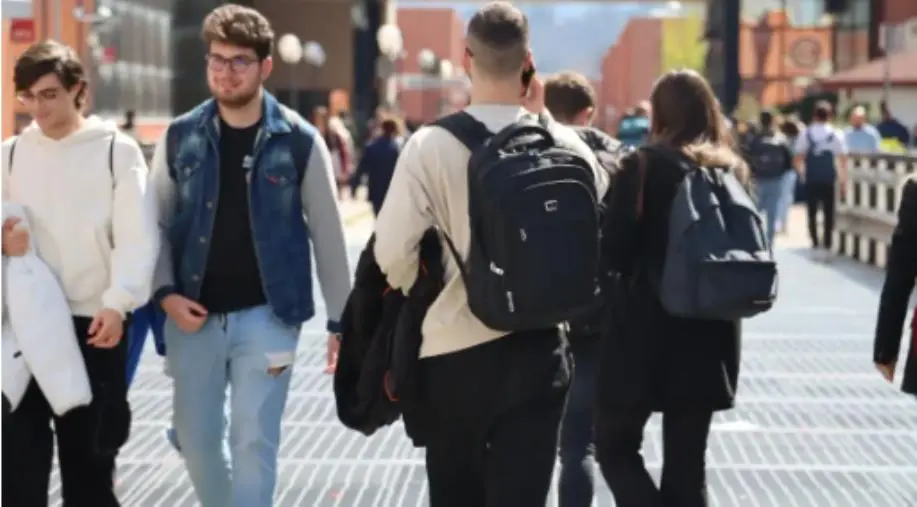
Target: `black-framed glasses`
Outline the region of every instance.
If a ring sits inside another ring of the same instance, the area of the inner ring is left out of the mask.
[[[205,57],[209,68],[216,71],[222,71],[228,67],[233,73],[245,72],[251,65],[257,62],[257,59],[245,56],[237,56],[230,58],[226,58],[220,55],[214,54],[207,54]]]

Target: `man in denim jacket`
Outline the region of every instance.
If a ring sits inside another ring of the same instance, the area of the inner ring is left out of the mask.
[[[253,9],[227,3],[213,11],[204,22],[203,33],[207,47],[207,77],[213,98],[173,121],[154,157],[152,177],[160,206],[160,223],[164,241],[155,280],[155,299],[168,315],[164,328],[168,368],[174,380],[173,422],[189,474],[202,507],[270,507],[274,492],[281,425],[301,324],[314,316],[310,247],[315,246],[318,276],[328,311],[328,369],[333,371],[337,344],[338,320],[351,286],[345,242],[335,197],[329,152],[313,127],[262,89],[262,84],[271,72],[274,34],[266,18]],[[229,418],[231,460],[224,452],[226,384],[232,385]]]

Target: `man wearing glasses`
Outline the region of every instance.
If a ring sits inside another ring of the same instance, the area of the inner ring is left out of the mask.
[[[154,282],[155,297],[168,316],[164,328],[168,368],[174,381],[173,420],[181,452],[202,507],[267,507],[272,505],[282,418],[301,325],[313,316],[311,253],[313,245],[328,317],[327,369],[334,370],[340,316],[351,285],[342,225],[336,202],[330,154],[313,126],[282,105],[261,86],[272,70],[273,31],[264,16],[252,9],[227,3],[211,12],[202,25],[207,49],[207,79],[213,97],[172,122],[153,159],[152,177],[160,207],[160,223],[164,243]],[[229,404],[229,457],[224,452],[226,385],[232,386]]]
[[[27,48],[14,64],[13,81],[17,95],[34,122],[24,128],[19,136],[2,143],[2,201],[20,204],[27,211],[30,228],[27,232],[14,218],[3,222],[2,247],[4,260],[27,254],[31,238],[38,254],[55,275],[68,300],[73,326],[92,389],[92,403],[55,415],[41,387],[34,378],[12,413],[5,397],[2,426],[2,505],[47,506],[55,436],[65,506],[117,507],[119,503],[112,483],[116,457],[128,437],[131,413],[128,405],[125,372],[127,344],[122,338],[130,313],[150,298],[150,284],[159,248],[155,199],[148,187],[148,167],[135,140],[119,132],[117,126],[94,116],[82,117],[87,93],[85,70],[72,48],[54,41],[44,41]],[[35,294],[3,293],[7,299],[40,297]]]

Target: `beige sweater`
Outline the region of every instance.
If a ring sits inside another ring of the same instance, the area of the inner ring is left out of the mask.
[[[460,253],[467,257],[470,244],[470,230],[468,206],[467,167],[470,153],[462,143],[442,128],[432,126],[422,128],[412,135],[400,155],[386,199],[375,225],[376,239],[374,252],[379,266],[393,287],[407,291],[414,283],[418,269],[420,240],[428,228],[437,224],[451,237]],[[489,329],[473,315],[468,305],[465,287],[455,262],[444,243],[446,283],[443,291],[430,308],[422,325],[423,342],[420,357],[436,356],[462,350],[505,336],[506,332]],[[527,112],[518,106],[500,105],[472,105],[465,110],[485,125],[492,132],[497,132]],[[560,141],[580,151],[591,163],[595,172],[599,195],[603,195],[608,187],[607,175],[599,167],[594,155],[573,130],[552,121],[550,129]]]

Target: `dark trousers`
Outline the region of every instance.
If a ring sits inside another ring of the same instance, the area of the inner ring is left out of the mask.
[[[830,250],[832,247],[835,216],[835,183],[805,183],[805,190],[808,218],[808,228],[813,248],[821,247]],[[821,239],[818,234],[818,213],[820,209],[823,214],[823,231]]]
[[[645,426],[651,414],[650,410],[601,408],[597,424],[597,452],[601,471],[613,494],[617,507],[704,507],[708,506],[705,466],[705,454],[712,417],[712,411],[666,412],[663,416],[663,464],[661,486],[657,488],[646,468],[640,452],[642,444]]]
[[[426,466],[431,507],[532,507],[546,504],[556,457],[558,429],[570,380],[570,364],[565,341],[558,331],[554,329],[516,333],[466,350],[421,360],[424,391],[423,402],[428,413],[429,433],[426,450]]]
[[[123,338],[115,349],[97,349],[86,344],[89,318],[76,317],[73,322],[87,368],[93,393],[93,402],[88,406],[75,408],[62,416],[55,415],[35,381],[31,382],[23,399],[15,411],[11,412],[5,398],[2,425],[2,504],[19,507],[46,507],[49,503],[49,488],[55,432],[61,477],[64,507],[118,507],[120,503],[114,494],[113,477],[117,452],[127,439],[130,423],[125,370],[127,343]],[[54,433],[50,425],[53,420]]]
[[[593,461],[595,449],[594,443],[595,397],[599,362],[598,355],[598,336],[571,337],[571,347],[574,363],[573,380],[561,425],[560,436],[560,456],[559,507],[591,507],[594,494]]]

